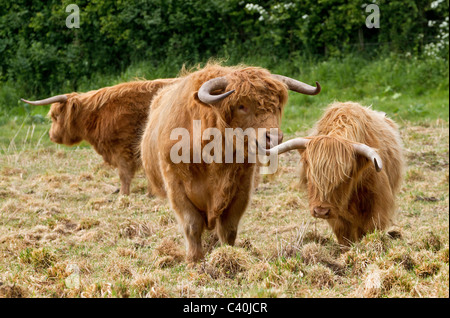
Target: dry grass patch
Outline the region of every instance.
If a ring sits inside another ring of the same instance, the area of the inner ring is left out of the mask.
[[[34,249],[32,248],[27,248],[21,251],[19,255],[19,261],[25,264],[30,264],[37,270],[47,269],[49,267],[56,261],[56,257],[53,252],[45,248]]]
[[[206,262],[204,265],[204,271],[214,278],[233,278],[239,273],[246,272],[250,267],[252,258],[250,254],[245,250],[241,248],[226,245],[218,248],[214,250],[211,254],[207,256]]]
[[[168,297],[168,292],[162,283],[162,278],[165,277],[165,272],[161,270],[155,270],[150,273],[146,273],[136,276],[131,283],[132,288],[134,293],[136,293],[138,297],[153,298],[163,298]]]
[[[366,298],[393,297],[409,297],[413,291],[415,283],[413,278],[403,267],[395,265],[383,270],[377,265],[370,265],[364,274],[362,283],[355,295],[355,297],[360,297],[361,295]]]
[[[89,148],[80,147],[68,148],[52,144],[45,147],[12,150],[0,157],[0,297],[362,297],[449,297],[448,247],[449,237],[448,226],[448,124],[440,122],[423,127],[404,122],[401,132],[404,140],[408,167],[397,201],[397,211],[393,229],[371,233],[345,250],[341,248],[326,221],[312,218],[308,208],[307,194],[298,186],[298,151],[280,155],[279,174],[262,178],[241,221],[235,247],[221,246],[214,231],[206,232],[202,241],[206,258],[192,268],[185,263],[184,239],[178,228],[176,220],[167,200],[147,197],[145,189],[147,184],[141,171],[135,179],[131,196],[112,194],[120,184],[116,171],[102,163],[102,158]]]
[[[117,254],[122,257],[131,258],[137,258],[138,256],[135,250],[130,248],[119,247],[117,250]]]
[[[26,289],[20,286],[14,284],[14,285],[11,286],[7,285],[0,285],[0,298],[25,298],[29,295]]]
[[[412,271],[415,267],[417,263],[417,262],[413,257],[411,253],[406,247],[401,246],[399,247],[395,247],[388,252],[387,256],[387,260],[390,260],[396,264],[403,267],[404,269],[408,271]]]
[[[302,249],[301,254],[303,260],[305,264],[309,265],[322,264],[331,269],[335,273],[339,275],[343,275],[345,271],[345,264],[338,260],[332,257],[328,250],[325,246],[319,245],[316,243],[309,243],[304,245]]]
[[[106,272],[112,275],[112,278],[116,279],[121,278],[129,278],[133,277],[133,272],[129,264],[119,260],[115,260],[107,267]]]
[[[335,283],[337,282],[337,278],[334,274],[331,269],[321,264],[316,264],[307,269],[306,276],[308,280],[314,287],[322,289],[323,288],[329,288],[334,287]]]
[[[442,266],[442,263],[438,260],[436,256],[433,252],[426,250],[422,250],[416,254],[417,264],[415,268],[415,274],[422,278],[426,278],[434,275],[438,273]]]
[[[100,223],[100,221],[92,218],[82,218],[76,228],[77,231],[90,229],[99,225]]]
[[[382,277],[380,269],[376,266],[369,266],[363,281],[363,296],[367,298],[375,298],[380,296],[381,294],[382,286],[383,280],[382,282]]]
[[[434,233],[432,231],[428,231],[422,239],[422,243],[421,248],[429,250],[433,251],[431,252],[436,252],[440,250],[441,248],[441,241],[439,237]]]
[[[21,176],[27,172],[25,169],[21,168],[7,166],[3,166],[0,172],[1,175],[10,177],[11,176]]]
[[[167,267],[171,267],[183,261],[185,256],[185,252],[181,249],[177,243],[170,239],[164,239],[160,244],[160,245],[156,247],[154,253],[156,258],[155,262],[155,266],[162,268]]]
[[[119,225],[119,237],[122,237],[132,239],[136,237],[141,238],[145,238],[152,235],[154,232],[152,225],[146,222],[137,222],[132,220],[128,220]]]
[[[449,261],[449,248],[448,246],[445,248],[440,250],[438,254],[438,258],[440,262],[447,263],[448,265]]]
[[[393,266],[383,272],[382,294],[389,297],[409,297],[414,290],[415,282],[414,277],[407,272],[403,267]]]

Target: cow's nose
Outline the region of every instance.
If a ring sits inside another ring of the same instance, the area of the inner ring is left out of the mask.
[[[314,215],[314,217],[321,218],[328,218],[330,214],[330,209],[328,208],[316,207],[313,209]]]

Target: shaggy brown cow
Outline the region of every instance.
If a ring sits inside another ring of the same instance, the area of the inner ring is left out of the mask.
[[[173,83],[176,79],[162,79],[150,81],[137,81],[120,84],[84,93],[73,93],[55,96],[39,101],[21,100],[32,105],[43,105],[52,104],[49,113],[52,123],[49,133],[50,138],[53,142],[70,146],[85,140],[92,145],[108,164],[118,168],[121,182],[120,193],[128,195],[130,191],[130,184],[136,170],[141,166],[139,151],[140,138],[145,124],[148,117],[150,102],[157,91],[164,86]]]
[[[344,103],[335,103],[329,106],[322,118],[317,123],[311,136],[304,138],[296,138],[283,143],[269,150],[268,153],[281,153],[298,148],[301,155],[301,182],[307,189],[309,198],[310,212],[313,217],[326,219],[337,237],[339,243],[345,245],[359,240],[363,235],[376,229],[384,229],[391,223],[395,210],[395,197],[400,187],[404,168],[401,140],[397,125],[383,113],[366,108],[356,103],[348,102]]]
[[[239,222],[249,202],[256,164],[248,161],[243,163],[191,162],[174,163],[171,159],[171,150],[178,141],[171,138],[171,133],[181,127],[189,132],[190,144],[193,144],[194,120],[201,120],[201,136],[209,128],[217,128],[221,133],[220,140],[223,146],[227,141],[222,142],[226,128],[240,128],[244,130],[248,128],[279,128],[282,111],[288,97],[287,88],[305,94],[314,95],[320,91],[320,86],[313,87],[292,79],[271,74],[265,69],[245,66],[225,67],[210,62],[206,67],[181,77],[180,81],[162,89],[154,99],[151,106],[152,110],[142,139],[141,150],[143,166],[151,186],[150,191],[162,197],[168,197],[186,239],[187,257],[188,262],[197,261],[203,257],[201,242],[201,236],[204,229],[215,229],[220,242],[233,245],[235,241]],[[279,138],[270,133],[264,136],[269,144],[275,143],[273,138]],[[206,141],[202,139],[200,148],[204,149]],[[190,147],[190,158],[193,158],[193,151]]]

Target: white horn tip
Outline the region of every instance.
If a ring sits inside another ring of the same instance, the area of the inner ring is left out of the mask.
[[[379,163],[378,161],[375,157],[373,160],[376,171],[379,172],[382,170],[382,164],[381,160]]]

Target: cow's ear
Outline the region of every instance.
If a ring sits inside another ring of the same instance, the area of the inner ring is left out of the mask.
[[[203,106],[210,108],[213,105],[207,104],[205,103],[200,100],[198,96],[198,92],[195,92],[193,95],[193,97],[196,103],[197,103]]]
[[[193,95],[193,97],[196,102],[200,102],[201,104],[201,102],[198,97],[198,92],[194,92]]]
[[[79,108],[78,101],[75,99],[71,99],[67,101],[63,107],[65,108],[66,120],[67,121],[71,121],[77,116]]]

